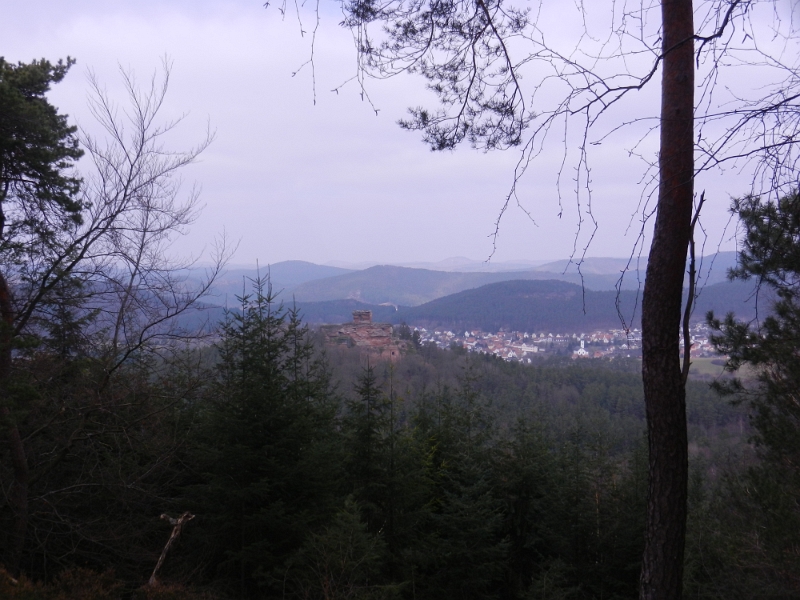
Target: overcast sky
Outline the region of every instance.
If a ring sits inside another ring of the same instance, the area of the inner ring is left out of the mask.
[[[79,62],[50,96],[58,107],[90,130],[93,126],[86,108],[87,72],[92,69],[113,96],[119,92],[118,66],[134,70],[139,78],[148,79],[166,55],[172,63],[172,78],[165,118],[188,113],[174,141],[177,148],[202,139],[208,121],[216,134],[213,144],[185,174],[186,183],[199,183],[205,208],[188,235],[174,244],[174,251],[198,253],[219,231],[240,242],[234,263],[272,263],[289,259],[389,263],[439,260],[459,255],[483,261],[492,253],[492,233],[518,158],[516,150],[486,154],[464,147],[452,153],[431,153],[415,132],[402,131],[396,123],[410,105],[432,104],[419,80],[409,77],[368,83],[377,115],[352,84],[337,93],[329,91],[356,73],[351,34],[338,27],[334,4],[324,13],[316,48],[316,106],[309,69],[291,75],[306,60],[310,47],[293,18],[282,21],[276,8],[264,9],[260,0],[24,0],[0,0],[0,55],[11,61],[72,56]],[[562,179],[562,212],[554,180],[562,157],[556,144],[540,157],[521,185],[521,197],[537,223],[513,206],[503,218],[494,261],[563,259],[573,253],[579,216],[569,167]],[[636,212],[642,193],[643,161],[628,154],[638,138],[623,132],[611,138],[592,157],[593,208],[599,227],[587,255],[592,256],[628,256],[641,229]],[[723,235],[731,195],[743,193],[742,182],[731,174],[699,183],[711,192],[704,216],[709,238],[705,253],[735,247],[730,235]],[[657,87],[653,86],[627,101],[625,116],[643,110],[652,114],[658,106]],[[654,149],[652,141],[637,150],[652,158]],[[577,246],[587,242],[589,229],[585,225]]]

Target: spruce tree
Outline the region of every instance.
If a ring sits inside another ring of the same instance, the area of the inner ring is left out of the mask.
[[[217,378],[199,411],[199,428],[197,438],[199,479],[191,490],[198,518],[195,530],[211,570],[209,576],[229,582],[239,597],[251,597],[270,590],[280,590],[288,563],[310,535],[325,523],[338,506],[338,459],[333,442],[335,431],[328,379],[320,363],[315,363],[305,330],[295,312],[288,312],[277,302],[267,281],[258,278],[253,285],[253,295],[241,298],[241,311],[229,312],[221,331],[220,356]]]
[[[429,446],[431,487],[430,510],[421,541],[423,551],[418,554],[418,596],[426,598],[487,598],[495,595],[503,574],[503,563],[507,542],[502,533],[502,505],[494,483],[496,463],[495,441],[496,434],[486,399],[479,393],[477,385],[478,377],[473,364],[468,362],[460,378],[458,388],[452,396],[445,387],[434,401],[433,416],[426,437]]]
[[[378,384],[375,366],[368,361],[354,387],[355,397],[346,403],[346,413],[343,419],[343,428],[345,448],[345,466],[353,495],[360,505],[369,531],[375,533],[385,530],[387,524],[390,488],[390,456],[392,440],[390,415],[391,409],[389,399]]]

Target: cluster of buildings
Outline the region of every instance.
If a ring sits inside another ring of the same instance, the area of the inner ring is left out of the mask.
[[[532,358],[548,353],[553,354],[567,354],[575,358],[597,358],[621,356],[632,357],[641,356],[641,331],[637,328],[630,330],[614,329],[589,333],[570,333],[501,331],[496,333],[484,332],[478,330],[459,332],[415,328],[419,333],[421,343],[432,343],[441,348],[449,348],[455,345],[473,352],[493,354],[509,361],[530,362]],[[703,322],[692,326],[690,340],[692,344],[690,353],[692,357],[716,356],[715,351],[709,341],[708,327]],[[683,349],[683,336],[681,335],[680,344]]]
[[[575,358],[632,357],[641,356],[641,331],[637,329],[628,330],[618,329],[588,333],[570,333],[502,331],[493,333],[477,330],[458,332],[413,327],[414,337],[421,344],[433,344],[442,349],[462,347],[469,351],[497,355],[505,360],[530,363],[533,358],[549,354],[570,355]],[[321,328],[329,344],[357,347],[379,358],[395,361],[406,351],[408,341],[398,339],[393,327],[386,323],[373,323],[371,311],[354,311],[352,322],[339,325],[325,326]],[[695,358],[716,355],[710,343],[708,326],[702,322],[691,327],[691,356]],[[682,334],[680,344],[684,347]]]

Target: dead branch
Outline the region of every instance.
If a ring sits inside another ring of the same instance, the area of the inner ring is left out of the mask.
[[[177,518],[170,517],[166,514],[159,515],[162,520],[167,520],[173,527],[172,532],[167,542],[164,547],[147,585],[153,587],[158,585],[157,575],[163,564],[168,553],[180,535],[183,525],[196,517],[187,511]]]

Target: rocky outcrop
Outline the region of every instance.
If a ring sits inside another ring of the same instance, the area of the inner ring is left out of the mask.
[[[343,345],[360,348],[377,358],[394,361],[398,359],[405,348],[405,343],[395,337],[392,325],[387,323],[372,323],[372,311],[364,310],[353,311],[353,321],[340,325],[325,326],[321,329],[325,335],[327,343],[331,345]]]

